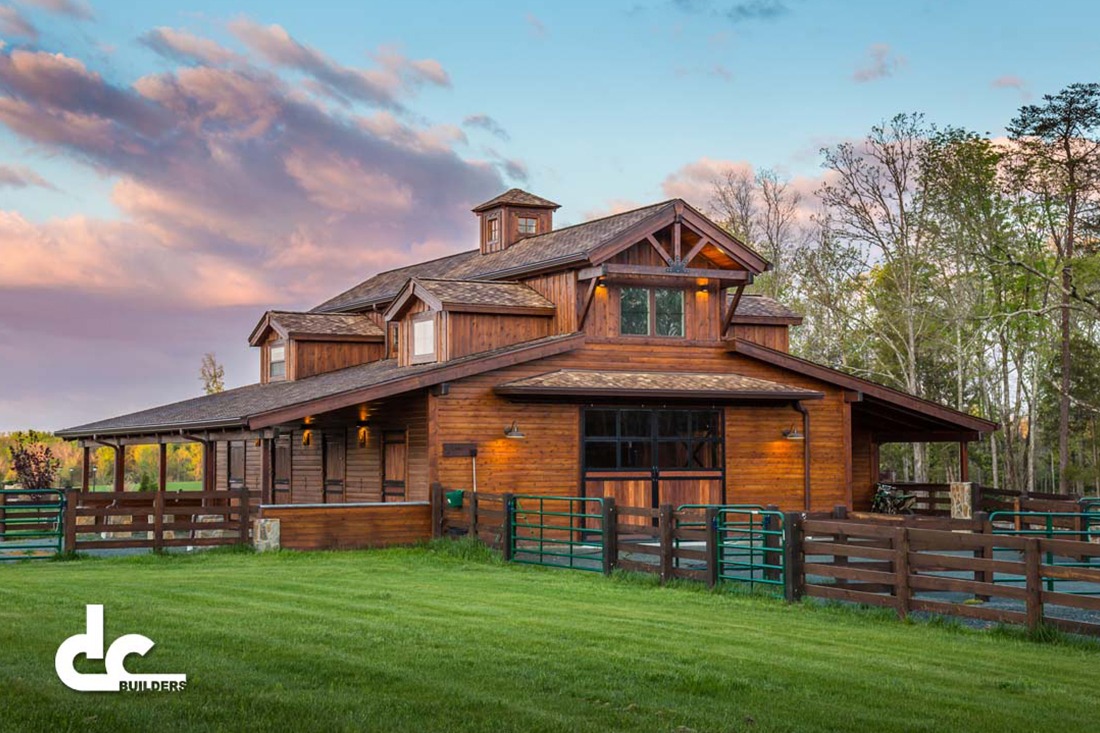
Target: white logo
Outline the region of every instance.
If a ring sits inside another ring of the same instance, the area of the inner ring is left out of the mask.
[[[129,691],[180,691],[186,688],[186,674],[131,674],[124,667],[125,658],[131,654],[146,655],[155,644],[151,639],[139,634],[127,634],[116,639],[105,652],[105,673],[86,674],[75,671],[74,662],[79,655],[84,654],[90,659],[104,659],[104,632],[103,605],[89,604],[86,608],[86,633],[71,636],[60,645],[55,656],[55,667],[57,675],[66,686],[77,691],[87,692],[104,691],[108,692]]]

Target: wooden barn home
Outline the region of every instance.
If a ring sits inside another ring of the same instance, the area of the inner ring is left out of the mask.
[[[248,487],[268,512],[276,505],[322,506],[335,513],[375,503],[426,501],[432,485],[497,493],[611,496],[621,505],[772,503],[789,510],[868,506],[878,474],[878,447],[887,442],[947,441],[960,443],[964,478],[967,443],[996,428],[993,423],[788,354],[788,330],[802,319],[780,302],[743,292],[770,263],[682,200],[676,199],[556,230],[555,203],[515,188],[472,210],[479,221],[480,245],[469,251],[375,275],[307,312],[270,311],[262,315],[248,340],[259,351],[260,375],[255,384],[76,427],[60,432],[89,448],[108,444],[124,457],[126,445],[200,440],[205,448],[206,490]]]

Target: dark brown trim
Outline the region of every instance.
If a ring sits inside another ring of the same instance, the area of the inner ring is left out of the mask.
[[[311,415],[330,411],[393,395],[429,387],[442,382],[451,381],[497,369],[574,350],[584,344],[584,335],[579,333],[568,337],[558,338],[549,343],[535,343],[500,354],[474,359],[457,364],[442,363],[434,368],[411,375],[398,377],[366,387],[295,404],[256,414],[247,418],[248,426],[254,430],[272,426]]]
[[[712,279],[733,283],[750,284],[753,280],[753,274],[746,270],[734,270],[691,268],[682,271],[674,271],[658,266],[653,266],[607,263],[601,265],[585,268],[578,272],[578,280],[587,280],[595,278],[605,278],[612,280],[619,278],[632,278],[639,277],[659,279],[669,279],[681,281],[701,278]]]
[[[444,302],[441,310],[448,312],[467,313],[474,313],[552,317],[556,314],[556,306],[521,306],[478,304]]]
[[[787,326],[800,325],[805,321],[801,316],[793,317],[737,315],[735,314],[730,321],[731,325],[773,325],[778,326],[783,325]]]
[[[788,402],[792,400],[815,400],[825,398],[822,392],[800,391],[780,391],[758,390],[754,391],[714,390],[639,389],[617,388],[553,387],[517,386],[501,385],[494,388],[495,393],[506,396],[545,397],[570,397],[581,400],[610,398],[619,399],[687,399],[711,401],[771,401]]]
[[[793,408],[802,415],[803,429],[803,479],[804,509],[808,512],[811,508],[811,436],[811,426],[810,413],[801,402],[796,400],[792,404]]]
[[[368,335],[350,334],[334,334],[290,332],[289,339],[297,341],[362,342],[384,342],[384,335],[380,333]]]
[[[727,342],[730,351],[845,388],[858,391],[886,402],[938,420],[948,422],[979,433],[987,433],[999,429],[998,423],[972,416],[921,398],[793,356],[740,339],[734,339]]]
[[[646,238],[650,244],[657,252],[664,262],[668,265],[673,264],[674,260],[657,240],[652,233],[648,233]]]
[[[584,325],[594,300],[595,292],[599,284],[599,279],[592,279],[589,283],[579,315],[576,327],[576,331],[583,331]]]

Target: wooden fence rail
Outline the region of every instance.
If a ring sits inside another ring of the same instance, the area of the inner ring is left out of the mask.
[[[807,597],[894,608],[901,619],[913,612],[925,612],[1036,628],[1043,623],[1077,633],[1100,634],[1100,623],[1082,612],[1100,612],[1100,544],[1071,539],[1003,535],[984,511],[965,521],[939,516],[891,516],[854,512],[838,507],[831,512],[783,513],[784,541],[774,540],[774,552],[765,548],[765,566],[782,564],[784,579],[782,595],[791,602]],[[617,506],[607,515],[615,518],[605,527],[611,552],[605,555],[605,572],[615,568],[658,574],[663,583],[680,577],[715,584],[720,581],[716,509],[682,509],[664,504],[657,509]],[[472,535],[490,546],[510,552],[506,495],[466,492],[461,508],[445,506],[443,488],[435,487],[432,494],[433,536]]]
[[[250,534],[250,493],[245,489],[227,491],[135,492],[67,492],[64,522],[64,547],[68,551],[133,548],[160,550],[175,547],[193,547],[248,543]]]

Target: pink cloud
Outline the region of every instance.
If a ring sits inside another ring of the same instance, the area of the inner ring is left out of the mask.
[[[24,166],[15,166],[0,164],[0,187],[23,188],[34,186],[51,189],[56,189],[53,185],[36,172]]]
[[[617,198],[613,198],[608,200],[600,207],[585,211],[582,216],[585,221],[601,218],[628,211],[638,208],[644,204],[630,199]]]
[[[167,58],[187,63],[193,62],[211,65],[222,65],[244,60],[241,56],[213,41],[187,32],[167,27],[158,27],[142,35],[139,40],[145,45],[159,54]]]
[[[1011,89],[1018,92],[1022,101],[1026,102],[1030,100],[1033,96],[1026,81],[1020,77],[1015,75],[1003,75],[993,80],[990,85],[994,88],[1003,89]]]
[[[907,64],[906,57],[894,53],[890,45],[880,43],[871,45],[868,49],[868,59],[865,65],[853,72],[852,79],[858,83],[863,83],[891,76]]]
[[[34,6],[58,15],[64,15],[81,20],[89,20],[94,17],[90,5],[83,0],[21,0],[25,4]]]
[[[11,36],[18,36],[31,39],[36,40],[38,36],[38,32],[35,26],[26,18],[21,14],[17,8],[9,6],[0,6],[0,33]]]
[[[90,368],[84,397],[59,421],[37,421],[38,413],[17,413],[35,400],[0,401],[0,430],[33,423],[46,428],[103,416],[98,389],[125,396],[107,410],[114,413],[195,393],[194,366],[203,352],[215,348],[226,362],[233,385],[255,380],[255,360],[242,339],[264,308],[307,308],[379,270],[467,248],[477,233],[470,207],[506,188],[500,173],[507,161],[464,158],[465,135],[457,125],[430,125],[396,114],[420,86],[450,82],[440,65],[408,60],[391,50],[378,51],[375,68],[363,71],[339,66],[288,37],[266,32],[296,65],[274,64],[258,50],[234,59],[196,37],[167,34],[158,36],[185,66],[125,83],[107,80],[73,56],[0,47],[0,124],[25,144],[101,173],[120,215],[118,219],[72,216],[36,223],[17,211],[0,209],[0,334],[21,344],[18,351],[0,347],[7,387],[22,395],[39,395],[39,404],[58,399],[35,356],[43,347],[93,355],[110,369]],[[341,104],[329,107],[280,75],[281,69],[310,74],[299,66],[321,63],[315,80],[331,89],[349,73],[378,81],[376,98],[363,95],[354,114]],[[0,170],[7,186],[35,179],[11,166]],[[119,341],[104,351],[104,337]],[[165,382],[179,378],[180,391]]]

